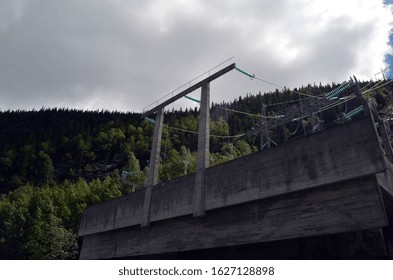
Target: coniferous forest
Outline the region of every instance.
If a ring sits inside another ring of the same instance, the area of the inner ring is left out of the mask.
[[[0,259],[78,259],[79,247],[77,233],[82,213],[89,206],[142,188],[147,175],[154,124],[148,119],[141,119],[141,114],[103,111],[86,111],[64,108],[43,108],[39,110],[25,111],[0,111]],[[333,91],[338,85],[313,85],[290,90],[286,88],[265,94],[248,95],[227,103],[211,104],[211,116],[210,165],[214,165],[258,151],[260,147],[260,134],[248,133],[257,127],[260,120],[256,115],[261,113],[262,104],[267,115],[273,116],[290,107],[300,103],[298,91],[317,96]],[[162,137],[161,162],[159,173],[160,181],[166,181],[194,172],[196,168],[197,135],[198,125],[198,104],[191,104],[196,108],[183,110],[173,110],[166,112]],[[382,87],[376,87],[379,82],[364,81],[359,84],[361,88],[375,89],[363,96],[367,99],[371,98],[379,111],[388,114],[392,109],[392,97],[393,83],[381,82]],[[299,122],[290,122],[269,131],[272,142],[277,144],[294,139],[311,133],[312,123],[304,117],[299,130]],[[337,124],[343,112],[347,112],[360,104],[358,100],[354,100],[325,111],[318,116],[324,125]]]

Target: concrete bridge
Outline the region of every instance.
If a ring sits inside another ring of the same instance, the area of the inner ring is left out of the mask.
[[[372,113],[357,120],[338,125],[311,135],[216,166],[204,169],[203,200],[204,216],[193,216],[195,174],[152,186],[148,207],[149,225],[141,227],[146,216],[145,199],[147,188],[90,207],[83,214],[79,234],[83,241],[80,258],[85,259],[170,258],[260,258],[271,259],[284,258],[388,258],[393,256],[393,179],[392,150],[382,123]]]

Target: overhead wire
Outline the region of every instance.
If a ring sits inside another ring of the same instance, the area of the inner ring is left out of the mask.
[[[267,106],[272,106],[292,103],[314,99],[328,99],[332,101],[336,98],[337,100],[320,108],[312,113],[314,115],[333,108],[345,103],[345,111],[343,117],[338,118],[330,123],[322,126],[324,127],[328,127],[336,124],[344,119],[350,118],[362,111],[364,109],[359,107],[347,113],[348,107],[348,102],[352,100],[356,97],[355,94],[348,95],[344,98],[339,98],[335,97],[351,86],[353,82],[344,82],[333,90],[325,94],[313,95],[298,91],[288,89],[289,92],[297,93],[300,95],[307,96],[307,98],[302,98],[280,102],[267,104]],[[277,119],[285,117],[284,115],[272,116],[263,116],[260,114],[256,114],[237,110],[214,105],[214,107],[227,111],[227,124],[228,122],[228,111],[264,119],[267,124],[267,119]],[[235,67],[235,69],[252,79],[255,79],[282,89],[287,89],[287,88],[264,79],[255,76],[255,74],[250,74],[245,71]],[[383,87],[392,82],[391,80],[381,85],[380,85],[382,81],[378,82],[368,89],[366,88],[373,82],[370,82],[365,86],[361,88],[361,93],[364,94]],[[228,143],[233,142],[238,138],[245,136],[248,132],[236,135],[229,135],[229,129],[228,131],[228,135],[210,135],[210,137],[216,137],[218,138],[227,139]],[[291,136],[296,134],[300,126],[301,119],[311,116],[311,113],[306,114],[291,120],[278,124],[281,125],[297,120],[297,125],[294,132],[288,132]],[[167,125],[163,125],[169,129],[170,129],[198,135],[199,133],[195,131],[175,127]],[[185,98],[195,102],[200,103],[200,101],[186,95]],[[169,132],[167,130],[167,136],[165,150],[167,145]],[[278,144],[268,137],[273,144],[277,145]],[[253,143],[254,144],[256,139],[255,135]],[[322,105],[319,102],[318,106]],[[311,102],[309,105],[313,105]],[[155,121],[150,119],[151,121]]]
[[[393,80],[391,80],[387,82],[386,83],[381,85],[377,87],[373,87],[369,89],[362,92],[362,94],[363,94],[374,91],[375,90],[385,86],[392,82]]]
[[[304,101],[302,100],[307,100],[305,99],[294,99],[296,100],[285,101],[281,102],[273,103],[266,104],[266,106],[270,106],[281,105],[291,103],[299,102],[300,100]]]
[[[280,118],[284,116],[263,116],[259,114],[255,114],[241,111],[233,109],[223,107],[216,105],[212,105],[216,108],[218,108],[224,110],[238,113],[255,117],[262,118],[260,117],[267,118]],[[194,98],[190,97],[186,95],[184,97],[195,102],[200,103],[200,101]]]
[[[282,86],[266,80],[255,76],[255,74],[252,74],[252,75],[245,71],[237,67],[235,67],[236,70],[252,79],[255,79],[263,82],[274,86],[279,88],[283,89],[286,88]],[[301,95],[302,95],[314,98],[319,98],[319,97],[312,95],[297,91],[291,90],[290,91],[300,94]]]
[[[159,100],[160,101],[168,98],[168,96],[173,96],[174,94],[174,93],[188,85],[190,85],[195,81],[202,77],[207,75],[210,76],[210,72],[215,69],[224,64],[228,62],[231,62],[234,57],[232,57],[228,59],[215,66],[212,68],[201,74],[189,81],[178,87],[162,97],[155,101],[150,104],[142,109],[142,112],[144,112],[153,105],[156,104],[158,105]]]
[[[326,106],[315,112],[315,113],[319,113],[327,110],[340,105],[345,103],[357,97],[353,94],[348,96],[346,96],[348,97],[342,100],[344,101],[337,101],[337,102]]]
[[[306,101],[312,98],[310,97],[306,98],[301,98],[293,100],[286,101],[282,102],[272,103],[266,104],[266,106],[272,106],[285,104],[297,102],[302,101]],[[326,95],[333,92],[334,91],[331,91],[327,93],[322,93],[318,95],[312,95],[312,97],[315,97],[322,98],[323,95]],[[294,92],[299,94],[299,92],[297,91],[292,91]]]
[[[321,113],[332,108],[340,105],[346,103],[356,97],[355,96],[354,94],[350,94],[352,95],[347,96],[344,98],[340,98],[336,101],[321,108],[320,108],[315,112],[312,113],[316,114]],[[221,109],[226,110],[232,111],[234,112],[252,116],[257,117],[265,118],[266,117],[258,114],[254,114],[240,111],[219,106],[214,106]],[[299,120],[310,116],[310,114],[305,114],[295,119],[299,121],[301,121]],[[273,118],[278,119],[277,116],[267,116],[267,118]],[[326,94],[319,94],[327,96],[326,95],[335,91],[337,91],[337,87],[336,89]],[[285,124],[294,120],[288,120],[287,122],[281,123],[279,124],[281,125]],[[344,90],[348,88],[348,83],[341,85],[342,88],[345,84],[346,88]],[[254,127],[252,127],[249,131],[254,130]],[[310,98],[305,98],[307,99],[300,99],[302,100],[306,100]],[[279,117],[283,117],[285,116],[281,115]],[[247,132],[243,133],[247,135]],[[267,104],[270,105],[272,104]]]
[[[347,89],[350,85],[350,83],[346,82],[341,85],[335,89],[329,92],[329,93],[317,95],[312,95],[303,93],[298,91],[290,90],[291,91],[299,94],[302,95],[308,96],[308,98],[306,99],[301,99],[287,101],[283,102],[273,103],[267,104],[267,106],[271,106],[285,104],[300,101],[302,100],[305,101],[310,98],[321,98],[322,95],[326,98],[326,97],[330,97],[330,100],[334,96],[341,93],[343,91]],[[223,107],[216,105],[214,105],[214,107],[228,111],[230,111],[254,117],[263,118],[280,118],[285,117],[281,115],[279,116],[263,116],[259,114],[255,114],[241,111],[233,109]],[[255,76],[255,74],[252,74],[252,75],[245,71],[237,67],[235,67],[236,70],[252,79],[257,79],[270,84],[276,86],[280,88],[284,88],[281,86],[276,84],[260,78]],[[185,96],[187,99],[200,103],[200,101],[191,97],[187,96]]]
[[[294,132],[293,133],[289,132],[290,136],[291,135],[297,134],[295,133],[297,132],[299,127],[300,121],[301,120],[297,119],[297,126]]]
[[[162,125],[165,127],[171,129],[180,131],[197,135],[199,134],[198,132],[185,129],[175,127],[167,125]],[[217,135],[211,134],[210,137],[223,138],[239,138],[243,136],[244,136],[244,132],[243,134],[233,135]],[[155,123],[155,121],[154,120],[147,117],[145,117],[145,120],[151,123]]]
[[[351,94],[345,98],[339,99],[333,103],[325,106],[314,112],[311,114],[317,114],[325,111],[340,105],[345,103],[355,98],[356,97],[355,94]],[[279,126],[283,125],[296,120],[300,121],[302,119],[306,118],[310,116],[310,114],[306,114],[301,116],[294,118],[296,119],[291,119],[287,121],[281,123],[280,121]],[[244,133],[246,134],[251,131],[255,129],[253,128]]]
[[[369,86],[369,85],[373,83],[373,81],[371,81],[366,85],[361,88],[361,90],[362,90]]]
[[[246,112],[236,110],[223,107],[215,105],[214,107],[224,110],[233,112],[242,114],[247,115],[254,117],[263,118],[272,118],[270,119],[276,118],[280,118],[284,117],[283,115],[273,116],[263,116],[259,114],[248,113]]]
[[[381,80],[376,83],[377,84],[372,85],[370,89],[366,89],[369,90],[373,88],[376,87],[383,82],[385,81],[383,80]]]
[[[296,93],[309,97],[305,99],[300,98],[300,99],[281,102],[266,104],[270,106],[285,104],[301,101],[305,101],[310,98],[325,98],[334,99],[339,94],[343,91],[347,89],[351,85],[349,82],[345,82],[338,87],[328,93],[324,94],[316,95],[312,95],[297,91],[290,90],[288,91]],[[345,114],[347,111],[347,102],[355,98],[354,94],[339,99],[338,100],[319,109],[312,113],[317,114],[335,107],[345,103],[346,105]],[[233,109],[223,107],[215,105],[214,107],[224,110],[227,112],[229,111],[246,115],[253,117],[268,119],[272,119],[283,118],[285,115],[273,116],[263,116],[259,114],[255,114],[241,111]],[[256,79],[266,83],[270,84],[279,88],[283,89],[285,88],[279,85],[255,76],[255,74],[250,74],[243,70],[239,68],[235,67],[235,69],[252,79]],[[231,139],[235,139],[243,136],[247,133],[232,136],[228,135],[224,136],[220,135],[209,135],[212,137],[224,138]],[[294,135],[297,131],[300,125],[300,119],[310,116],[310,114],[306,114],[296,118],[298,122],[296,130],[289,135]],[[198,132],[188,130],[169,126],[166,127],[176,130],[194,134],[198,134]],[[362,93],[368,92],[384,86],[390,83],[391,81],[378,87],[373,86],[371,89],[368,89]],[[200,103],[200,101],[194,98],[188,96],[184,96],[188,99]],[[285,124],[294,120],[290,120],[279,125]],[[363,87],[362,89],[366,88],[370,83]]]

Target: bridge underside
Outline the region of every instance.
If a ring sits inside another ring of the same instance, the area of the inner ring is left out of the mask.
[[[90,207],[84,214],[79,234],[84,239],[80,259],[166,258],[171,259],[187,258],[192,259],[255,259],[386,258],[392,255],[392,224],[393,202],[393,166],[384,157],[378,135],[372,119],[366,117],[361,120],[349,123],[255,154],[207,169],[205,177],[206,197],[206,216],[199,218],[192,217],[192,184],[194,175],[186,176],[153,188],[150,213],[152,220],[149,227],[140,227],[140,220],[144,190],[113,200]]]
[[[374,176],[331,185],[319,189],[266,199],[210,211],[205,218],[196,219],[189,215],[152,223],[151,227],[142,228],[137,226],[86,236],[83,241],[82,257],[87,256],[91,258],[122,258],[149,255],[153,258],[176,258],[182,256],[182,253],[157,256],[159,254],[174,252],[184,252],[182,259],[186,256],[190,258],[213,256],[230,258],[230,251],[220,250],[209,252],[209,250],[199,251],[195,250],[214,248],[225,248],[230,246],[246,244],[257,244],[263,242],[327,235],[334,233],[352,232],[356,233],[387,226],[378,186]],[[351,235],[338,235],[332,239],[337,241],[342,250],[350,239]],[[370,254],[383,255],[380,243],[375,249],[369,245]],[[248,246],[235,248],[231,253],[245,254],[244,250]],[[383,242],[377,230],[373,230],[373,243],[378,238]],[[298,245],[312,247],[307,240],[303,239]],[[296,242],[275,243],[276,247],[287,243],[294,246]],[[353,241],[360,242],[355,233]],[[296,249],[291,249],[285,255],[290,254]],[[264,255],[268,258],[273,258],[269,253]],[[292,253],[301,254],[304,248],[300,251]],[[287,248],[283,248],[282,253],[286,252]],[[320,239],[328,241],[328,237]]]
[[[391,259],[393,255],[393,240],[387,240],[387,236],[391,236],[393,231],[385,229],[373,229],[369,230],[333,234],[268,242],[206,249],[147,255],[130,257],[116,258],[117,259],[162,260],[192,260],[196,259],[205,260],[272,260],[310,260],[363,259]]]

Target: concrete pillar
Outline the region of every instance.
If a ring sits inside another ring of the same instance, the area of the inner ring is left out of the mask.
[[[209,167],[209,152],[210,130],[210,83],[207,83],[201,86],[201,100],[199,118],[198,150],[197,167],[195,180],[194,193],[194,199],[193,216],[196,217],[205,216],[205,186],[204,182],[205,174],[205,169]]]
[[[370,107],[368,108],[372,109],[372,106],[370,106],[369,102],[363,98],[359,83],[358,82],[356,76],[353,76],[354,80],[354,87],[355,95],[361,102],[364,107],[364,115],[366,115],[367,116],[370,112],[370,110],[366,109],[366,108]]]
[[[149,226],[150,222],[149,216],[152,190],[152,187],[158,183],[158,176],[160,156],[161,145],[163,125],[164,112],[164,108],[162,108],[157,111],[156,116],[155,126],[154,130],[152,147],[150,155],[149,169],[148,176],[147,180],[145,184],[146,189],[145,192],[143,209],[143,213],[141,225],[143,227]]]

